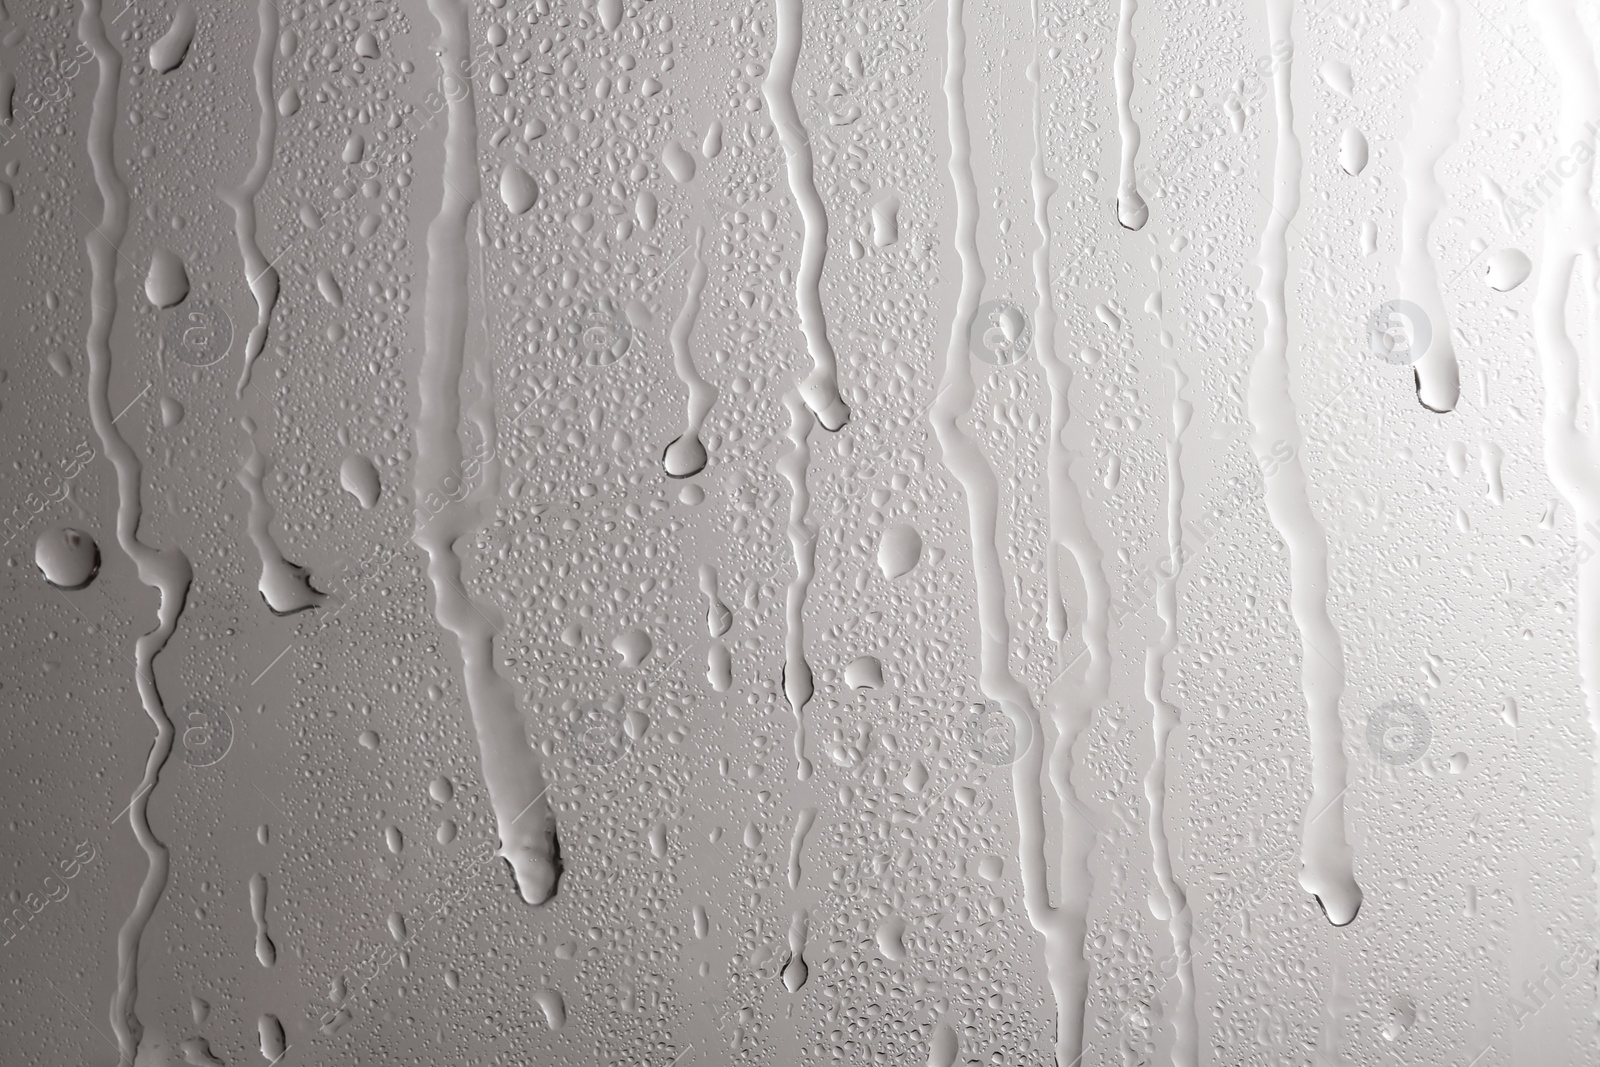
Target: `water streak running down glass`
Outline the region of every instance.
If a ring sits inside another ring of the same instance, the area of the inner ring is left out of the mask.
[[[0,423],[6,605],[0,696],[6,713],[1,1042],[17,1063],[188,1064],[925,1065],[1587,1065],[1600,1062],[1600,302],[1595,137],[1600,128],[1600,8],[1573,0],[1247,0],[1233,5],[1009,0],[293,0],[10,0],[0,8]]]

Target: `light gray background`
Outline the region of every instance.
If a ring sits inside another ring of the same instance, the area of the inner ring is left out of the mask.
[[[1595,10],[1582,3],[1295,4],[1291,50],[1274,52],[1262,4],[1141,5],[1131,16],[1135,171],[1150,217],[1137,232],[1118,226],[1117,5],[1003,1],[957,10],[983,300],[1013,300],[1037,327],[1035,150],[1050,180],[1048,274],[1065,389],[1053,396],[1036,348],[1011,366],[963,358],[962,389],[942,395],[963,280],[948,95],[951,9],[881,0],[804,2],[794,98],[802,129],[774,131],[769,79],[783,6],[710,0],[498,1],[467,9],[480,196],[468,217],[464,448],[484,440],[470,415],[491,411],[499,446],[470,498],[461,590],[495,633],[495,669],[514,687],[558,829],[564,873],[551,903],[525,904],[501,861],[456,641],[441,623],[414,530],[429,233],[446,190],[439,18],[424,2],[196,4],[193,42],[176,70],[153,72],[149,53],[178,13],[170,3],[110,1],[94,20],[121,56],[111,156],[130,203],[117,254],[108,406],[142,467],[140,539],[187,555],[194,584],[154,671],[175,745],[147,802],[171,869],[137,949],[138,1063],[264,1063],[261,1017],[281,1020],[289,1063],[550,1064],[1056,1063],[1057,964],[1084,976],[1084,1065],[1182,1062],[1180,972],[1190,962],[1197,1061],[1209,1064],[1575,1064],[1596,1062],[1592,675],[1600,578],[1583,568],[1594,410],[1581,405],[1575,444],[1546,415],[1590,396],[1543,372],[1538,322],[1565,326],[1591,363],[1595,233],[1584,229],[1592,142]],[[157,731],[136,689],[135,641],[157,626],[157,597],[117,542],[118,487],[90,414],[91,249],[104,217],[88,139],[104,68],[81,51],[78,7],[12,0],[0,25],[0,70],[16,90],[2,145],[0,410],[7,570],[0,662],[8,906],[0,1042],[14,1062],[116,1064],[117,938],[148,871],[126,813]],[[1290,391],[1311,512],[1329,547],[1327,609],[1343,653],[1344,814],[1364,902],[1354,924],[1335,929],[1298,881],[1312,765],[1288,549],[1263,505],[1265,449],[1252,447],[1248,378],[1262,348],[1261,245],[1273,225],[1277,72],[1287,69],[1304,170],[1286,235]],[[1444,416],[1420,406],[1412,372],[1369,351],[1368,316],[1403,291],[1402,222],[1424,202],[1405,169],[1457,107],[1436,171],[1442,194],[1425,241],[1460,366],[1460,404]],[[819,293],[850,422],[791,441],[797,385],[813,371],[795,292],[809,222],[798,209],[783,141],[807,147],[829,233]],[[229,199],[251,172],[262,122],[255,77],[264,19],[281,23],[269,79],[276,135],[255,201],[260,249],[282,280],[265,347],[241,396],[246,336],[258,319]],[[1052,716],[1082,706],[1069,800],[971,729],[1002,660],[1039,712],[1035,754],[1058,741]],[[684,430],[689,395],[671,347],[703,231],[704,286],[687,354],[716,393],[701,434],[709,462],[693,479],[667,478],[662,450]],[[1167,747],[1164,831],[1194,929],[1186,952],[1161,913],[1151,842],[1152,648],[1158,692],[1182,718]],[[1087,588],[1050,515],[1077,495],[1110,595],[1105,696],[1086,698]],[[1018,811],[1041,812],[1053,903],[1087,912],[1084,945],[1048,946],[1025,907]],[[817,567],[798,611],[816,692],[803,711],[811,779],[799,781],[784,677],[796,523]],[[81,591],[53,590],[34,565],[36,539],[66,525],[99,542],[101,573]],[[173,314],[220,309],[234,330],[220,361],[195,367],[161,340]],[[1423,709],[1431,738],[1412,762],[1384,761],[1368,736],[1373,713],[1395,699]],[[999,493],[973,510],[933,422],[953,409]],[[262,599],[263,553],[299,564],[328,599],[281,618]],[[1154,586],[1178,520],[1222,519],[1182,560],[1170,650]],[[977,573],[992,550],[1010,634],[984,674]],[[628,326],[621,360],[587,364],[571,322],[600,308]],[[163,247],[185,262],[191,293],[176,310],[154,309],[144,278]],[[1418,89],[1450,45],[1440,20],[1459,17],[1462,79],[1443,103]],[[923,551],[909,575],[886,577],[879,543],[897,525],[916,530]],[[1505,294],[1484,282],[1491,256],[1511,247],[1532,257],[1533,277]],[[351,455],[373,462],[382,492],[369,510],[340,481]],[[499,193],[508,163],[534,177],[538,203],[515,216]],[[732,626],[712,635],[701,567],[712,567]],[[243,482],[253,440],[264,460],[258,534]],[[1062,830],[1092,825],[1087,869],[1062,860]],[[262,964],[250,892],[259,875],[275,962]],[[1347,126],[1371,145],[1359,177],[1338,163]],[[1052,431],[1070,454],[1070,483],[1049,473]],[[636,667],[613,643],[632,630],[651,644]],[[797,913],[808,978],[789,989]],[[790,882],[796,818],[816,809]],[[1575,277],[1559,249],[1590,242]],[[1547,29],[1574,10],[1584,38]]]

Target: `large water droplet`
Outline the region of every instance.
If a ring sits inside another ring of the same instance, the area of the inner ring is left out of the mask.
[[[46,580],[61,589],[74,590],[86,587],[98,573],[101,560],[99,549],[94,539],[83,531],[67,527],[56,527],[39,534],[35,548],[35,561]]]

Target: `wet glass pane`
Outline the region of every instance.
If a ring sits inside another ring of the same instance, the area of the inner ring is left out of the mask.
[[[1599,8],[1582,0],[1245,0],[1241,3],[1029,0],[9,0],[0,11],[0,493],[4,554],[0,1059],[15,1063],[688,1067],[1579,1064],[1598,1063],[1595,724],[1600,721]]]

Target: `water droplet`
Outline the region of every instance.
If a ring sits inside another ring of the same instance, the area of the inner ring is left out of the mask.
[[[75,590],[85,588],[94,579],[100,567],[101,557],[95,540],[83,531],[67,527],[54,527],[40,534],[35,545],[35,562],[47,581],[63,590]]]

